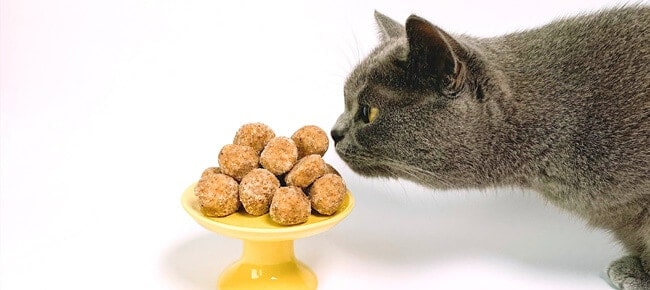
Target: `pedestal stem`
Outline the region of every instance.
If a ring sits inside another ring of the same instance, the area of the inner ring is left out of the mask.
[[[285,263],[295,261],[294,248],[293,240],[286,241],[243,241],[243,252],[241,262],[260,265],[269,265]]]

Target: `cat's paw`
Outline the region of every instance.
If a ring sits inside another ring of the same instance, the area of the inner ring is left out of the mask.
[[[621,258],[610,265],[607,272],[609,278],[612,284],[622,290],[645,290],[650,289],[650,275],[645,271],[642,263],[638,256],[627,256]]]

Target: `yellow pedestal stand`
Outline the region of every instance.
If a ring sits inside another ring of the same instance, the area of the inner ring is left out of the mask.
[[[221,218],[206,217],[201,213],[198,201],[194,195],[194,184],[185,190],[182,196],[182,206],[195,221],[208,230],[231,237],[243,240],[243,252],[241,259],[224,270],[218,280],[217,289],[224,290],[249,289],[284,290],[315,290],[317,286],[317,279],[315,274],[305,265],[295,258],[293,241],[323,232],[331,228],[347,216],[351,211],[354,205],[354,199],[349,192],[340,210],[335,214],[331,216],[311,215],[308,221],[304,224],[292,226],[282,226],[272,222],[268,214],[257,217],[240,212]]]

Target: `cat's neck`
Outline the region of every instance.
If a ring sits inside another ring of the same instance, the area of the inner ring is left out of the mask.
[[[491,185],[517,185],[528,186],[539,174],[548,170],[546,165],[550,163],[563,164],[563,160],[547,160],[567,154],[555,154],[562,150],[569,150],[562,145],[568,144],[566,130],[572,130],[570,118],[564,110],[564,106],[550,106],[547,99],[551,94],[549,90],[562,84],[550,82],[548,78],[540,74],[540,70],[549,70],[539,64],[544,62],[543,57],[521,53],[521,48],[514,45],[504,38],[478,39],[460,36],[461,41],[475,53],[476,61],[481,62],[480,67],[483,78],[478,80],[476,85],[486,97],[473,113],[478,121],[473,132],[476,142],[472,144],[480,154],[476,154],[478,169],[487,173],[483,176],[488,178],[475,180],[476,185],[482,186]]]
[[[647,96],[647,67],[634,52],[647,48],[647,39],[643,40],[644,27],[639,25],[633,26],[635,14],[629,13],[614,17],[580,18],[570,21],[559,21],[536,30],[488,39],[468,39],[462,40],[476,52],[481,63],[482,84],[486,97],[477,108],[475,118],[482,120],[476,132],[478,140],[485,140],[483,144],[477,144],[475,149],[484,151],[485,160],[476,160],[485,166],[485,170],[492,168],[502,173],[496,179],[503,183],[525,183],[538,178],[562,178],[573,175],[606,176],[607,158],[616,148],[614,140],[621,141],[614,133],[624,129],[611,119],[644,115],[642,106],[630,107],[631,103],[641,104]],[[588,132],[600,132],[596,136]]]

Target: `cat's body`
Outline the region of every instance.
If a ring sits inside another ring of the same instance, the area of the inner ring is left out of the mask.
[[[592,225],[612,231],[631,254],[611,265],[609,272],[611,282],[624,289],[650,289],[650,90],[650,7],[634,6],[560,20],[540,28],[493,38],[481,39],[462,35],[452,36],[416,16],[411,16],[404,26],[380,14],[376,14],[383,42],[350,74],[345,87],[346,109],[332,131],[337,151],[353,170],[365,175],[406,178],[433,188],[479,188],[499,186],[519,186],[534,189],[553,203],[586,219]]]

